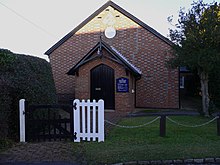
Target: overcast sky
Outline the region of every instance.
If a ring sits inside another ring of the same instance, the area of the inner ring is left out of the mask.
[[[47,59],[47,56],[43,54],[54,44],[88,17],[100,7],[108,1],[106,0],[35,0],[0,0],[0,48],[8,49],[16,53],[19,53],[31,55],[46,59]],[[167,38],[168,33],[168,29],[172,27],[167,21],[167,17],[172,15],[177,19],[180,6],[189,9],[193,0],[111,0],[133,15],[156,30]],[[207,3],[213,2],[213,0],[203,0]],[[216,0],[214,1],[219,2],[220,0]]]

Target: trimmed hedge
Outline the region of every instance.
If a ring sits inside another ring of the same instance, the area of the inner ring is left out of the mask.
[[[0,49],[0,102],[0,137],[12,137],[18,140],[18,129],[19,125],[18,108],[18,104],[20,99],[25,98],[29,103],[34,104],[49,104],[56,103],[56,92],[51,69],[50,64],[46,60],[32,56],[16,54],[4,49]]]

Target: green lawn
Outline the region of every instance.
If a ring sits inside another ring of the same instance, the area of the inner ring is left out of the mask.
[[[84,156],[86,160],[90,162],[90,164],[101,164],[110,163],[125,162],[139,160],[156,160],[179,159],[195,158],[214,157],[220,157],[220,136],[217,136],[216,120],[208,125],[202,127],[196,128],[187,128],[176,125],[167,120],[167,130],[166,137],[159,137],[159,120],[152,124],[141,128],[130,129],[114,127],[107,136],[104,143],[90,142],[86,142],[78,144],[73,144],[81,147],[77,147]],[[197,125],[208,121],[211,119],[200,117],[178,116],[180,117],[169,117],[179,122],[190,125]],[[155,118],[156,117],[138,117],[136,118],[126,118],[122,120],[119,124],[124,125],[137,125],[145,123]]]

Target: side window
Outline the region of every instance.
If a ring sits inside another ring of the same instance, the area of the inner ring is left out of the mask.
[[[180,79],[180,88],[183,89],[184,87],[184,76],[181,76]]]

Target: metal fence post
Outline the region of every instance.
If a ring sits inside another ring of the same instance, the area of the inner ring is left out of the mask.
[[[166,135],[166,115],[161,115],[160,122],[160,135],[161,137],[165,137]]]

